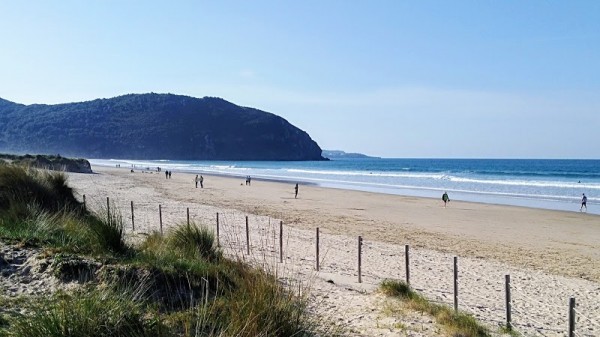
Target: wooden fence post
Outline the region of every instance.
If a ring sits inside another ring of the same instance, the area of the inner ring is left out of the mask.
[[[135,202],[131,201],[131,215],[132,227],[132,231],[135,231],[134,216],[134,203]]]
[[[509,331],[512,330],[511,315],[511,298],[510,279],[510,275],[505,275],[505,282],[506,302],[506,326]]]
[[[362,274],[361,270],[362,264],[362,238],[360,235],[358,238],[358,283],[362,283]]]
[[[250,253],[250,246],[249,235],[249,231],[248,216],[245,217],[246,225],[246,231],[247,249],[247,255],[251,254]]]
[[[86,196],[84,193],[83,198],[83,206],[84,210],[87,210],[86,203]]]
[[[569,329],[568,336],[571,337],[575,337],[575,298],[570,298],[569,303]]]
[[[405,259],[406,277],[406,282],[410,287],[410,272],[409,253],[409,244],[405,245]]]
[[[453,260],[454,260],[454,307],[455,311],[458,311],[458,272],[457,257],[455,256]]]
[[[189,228],[190,225],[190,217],[189,212],[189,208],[190,207],[186,208],[187,212],[187,224]]]
[[[280,221],[280,228],[279,243],[280,261],[280,263],[283,263],[283,223],[284,222]]]
[[[217,243],[217,247],[220,247],[219,230],[219,214],[217,211],[216,216],[216,229]]]
[[[160,231],[161,235],[163,235],[163,231],[162,214],[162,209],[160,203],[159,205],[159,215],[160,227]]]
[[[320,270],[319,259],[319,229],[317,226],[316,231],[316,270],[318,271]]]
[[[111,222],[110,221],[110,208],[109,197],[106,198],[107,202],[107,221]]]

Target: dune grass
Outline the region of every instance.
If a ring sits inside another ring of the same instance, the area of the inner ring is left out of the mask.
[[[320,335],[335,336],[336,332],[325,327],[306,313],[307,297],[300,297],[284,287],[274,276],[235,260],[226,259],[216,245],[214,234],[207,227],[194,223],[180,225],[164,234],[152,233],[142,242],[135,246],[128,245],[124,237],[123,222],[118,212],[111,208],[111,213],[97,215],[82,209],[66,182],[66,176],[59,173],[48,173],[0,164],[0,240],[14,244],[44,248],[49,259],[56,261],[75,261],[74,266],[92,274],[77,281],[86,283],[75,291],[57,293],[46,298],[30,298],[25,306],[12,303],[12,299],[0,298],[6,305],[0,320],[0,337],[49,336],[87,336],[92,337],[117,336],[128,337],[159,336],[172,337],[205,336],[209,337],[292,336],[316,336],[315,331],[320,331]],[[85,263],[94,263],[94,268],[86,268]]]
[[[33,204],[37,205],[40,209],[53,212],[65,210],[72,211],[81,210],[81,205],[74,196],[72,190],[67,183],[67,176],[61,172],[45,171],[10,165],[2,165],[0,168],[0,209],[4,216],[12,216],[17,220],[26,210],[26,208]]]
[[[489,330],[478,322],[471,316],[465,313],[456,311],[448,306],[432,303],[423,296],[411,289],[409,285],[402,281],[390,280],[385,280],[380,284],[380,289],[385,295],[403,300],[411,309],[426,313],[434,317],[437,323],[444,327],[446,331],[454,337],[486,337],[490,336]]]
[[[22,336],[37,337],[70,336],[122,337],[129,336],[159,336],[160,326],[156,315],[148,315],[142,298],[132,290],[117,290],[113,288],[100,288],[87,291],[77,291],[71,294],[61,293],[40,301],[33,309],[29,316],[13,320],[5,336]]]
[[[261,270],[254,269],[242,263],[223,258],[212,242],[202,240],[202,244],[210,243],[203,252],[196,252],[197,244],[194,240],[186,240],[187,247],[181,243],[179,235],[188,230],[188,225],[182,225],[163,237],[157,234],[150,235],[134,254],[121,258],[108,275],[98,277],[98,283],[91,283],[90,287],[72,294],[58,294],[28,309],[31,314],[12,316],[0,329],[0,336],[12,337],[39,336],[170,336],[220,336],[227,337],[276,336],[316,336],[315,331],[327,331],[316,318],[308,316],[306,309],[307,298],[297,296],[280,284],[275,277]],[[192,231],[198,233],[207,232],[204,228],[191,224]],[[330,329],[325,335],[332,336],[338,334]]]
[[[128,252],[129,248],[124,240],[123,223],[119,214],[114,211],[107,215],[100,216],[86,211],[73,195],[73,191],[67,184],[67,178],[64,173],[44,171],[16,166],[4,165],[0,167],[0,238],[27,246],[51,246],[70,252],[90,254],[124,254]]]

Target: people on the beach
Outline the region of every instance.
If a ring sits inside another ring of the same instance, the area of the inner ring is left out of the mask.
[[[201,174],[199,180],[201,188],[203,188],[203,177]]]
[[[448,202],[450,201],[449,197],[447,193],[448,192],[444,192],[443,196],[442,194],[442,199],[444,203],[444,207],[446,207]]]
[[[195,187],[197,188],[198,187],[199,177],[200,176],[196,175],[195,180]]]
[[[171,179],[172,171],[168,171],[168,178]]]
[[[296,183],[295,188],[295,198],[297,198],[298,192],[298,183]]]
[[[165,178],[168,179],[169,177],[169,171],[165,171]]]
[[[251,185],[251,178],[252,177],[248,176],[246,178],[246,185],[249,186]]]
[[[587,213],[587,198],[584,192],[582,198],[581,202],[580,213],[584,207]]]

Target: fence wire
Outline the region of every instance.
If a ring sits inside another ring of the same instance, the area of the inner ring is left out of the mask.
[[[106,217],[107,207],[121,215],[127,233],[134,236],[160,231],[161,223],[164,232],[187,222],[209,226],[216,234],[218,213],[219,242],[226,255],[274,271],[283,279],[291,280],[295,277],[314,277],[316,273],[316,231],[300,230],[293,225],[282,225],[284,237],[280,238],[280,219],[243,213],[238,211],[218,211],[213,207],[191,202],[187,203],[155,199],[133,202],[133,221],[132,216],[132,201],[117,197],[107,197],[85,196],[86,208]],[[538,277],[548,277],[536,271],[526,274],[521,273],[511,278],[511,289],[512,325],[530,333],[542,336],[566,335],[568,305],[560,303],[560,297],[550,298],[534,296],[540,292],[527,283]],[[500,271],[490,277],[462,265],[459,258],[458,263],[458,292],[459,308],[489,322],[503,323],[505,318],[505,274]],[[453,259],[444,254],[432,251],[410,249],[409,253],[410,281],[412,287],[434,302],[452,306],[454,296]],[[363,237],[361,249],[361,270],[362,282],[369,285],[377,285],[384,279],[406,279],[405,247],[372,241]],[[356,282],[358,278],[358,238],[319,232],[319,269],[321,273],[335,274],[349,282]],[[600,336],[600,322],[586,316],[579,302],[576,311],[577,323],[576,336]],[[576,293],[580,292],[555,278],[548,288]],[[536,313],[540,306],[552,312]],[[594,301],[585,299],[586,307],[590,307]],[[246,231],[246,215],[248,220],[248,241]],[[592,289],[586,293],[593,295],[596,290]],[[376,268],[375,264],[382,265],[386,268]],[[600,314],[597,305],[594,310]],[[281,257],[284,265],[279,264]]]

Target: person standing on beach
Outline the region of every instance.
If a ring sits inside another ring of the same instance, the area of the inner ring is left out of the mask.
[[[199,180],[201,187],[202,189],[203,187],[203,177],[201,174]]]
[[[447,204],[450,200],[448,195],[447,192],[444,192],[443,196],[442,194],[442,199],[444,203],[444,209],[447,205]]]
[[[298,192],[298,187],[299,189],[298,184],[299,183],[296,183],[295,188],[295,198],[297,198]]]
[[[196,175],[195,180],[195,186],[197,189],[198,185],[199,179],[198,175]]]
[[[586,213],[587,211],[587,198],[585,194],[583,194],[581,202],[580,212],[582,211],[585,206]]]
[[[169,171],[165,171],[165,178],[168,179]]]
[[[171,179],[172,171],[168,171],[168,178]]]

